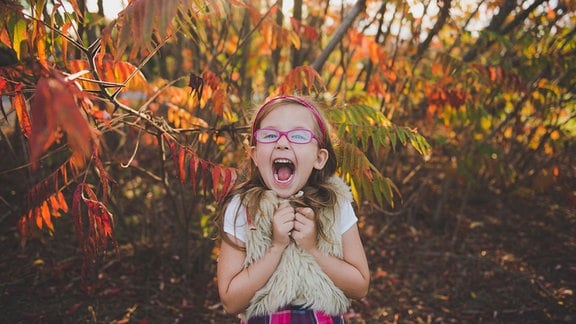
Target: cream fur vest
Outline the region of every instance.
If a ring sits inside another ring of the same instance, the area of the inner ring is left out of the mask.
[[[277,268],[264,287],[253,296],[244,318],[273,313],[289,305],[297,305],[323,311],[331,316],[345,313],[349,305],[349,300],[344,294],[321,269],[311,255],[298,248],[293,241],[285,250]],[[274,191],[268,190],[261,201],[260,206],[261,214],[251,216],[255,230],[247,230],[246,235],[246,257],[244,266],[247,267],[258,259],[262,258],[271,244],[272,231],[271,218],[282,199],[278,198]],[[342,240],[338,225],[340,217],[339,213],[340,207],[337,205],[332,208],[319,212],[316,216],[322,224],[327,240],[318,237],[318,248],[322,253],[329,254],[343,259]],[[344,202],[348,203],[353,200],[348,186],[339,177],[331,177],[328,181],[337,194],[339,204]]]

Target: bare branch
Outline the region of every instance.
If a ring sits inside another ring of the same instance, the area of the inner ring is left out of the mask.
[[[344,19],[339,27],[334,34],[325,48],[312,64],[312,66],[316,71],[320,72],[323,66],[327,60],[329,56],[344,37],[347,31],[350,27],[358,15],[365,10],[366,6],[366,0],[358,0],[355,4],[350,12]]]

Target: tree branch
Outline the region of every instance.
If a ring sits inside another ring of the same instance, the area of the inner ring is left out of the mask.
[[[365,10],[366,6],[366,0],[358,0],[355,4],[350,12],[344,19],[339,27],[334,34],[325,48],[312,64],[312,66],[316,71],[320,72],[320,71],[330,55],[336,47],[338,43],[340,43],[344,37],[347,31],[350,27],[358,15]]]
[[[426,50],[429,46],[434,36],[436,36],[440,31],[445,24],[449,17],[450,13],[451,4],[451,0],[438,1],[444,4],[441,6],[440,16],[425,40],[419,44],[416,56],[417,58],[421,57]]]

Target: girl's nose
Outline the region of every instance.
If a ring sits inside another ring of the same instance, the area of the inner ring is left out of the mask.
[[[287,136],[283,134],[280,137],[276,143],[276,148],[281,149],[283,149],[288,148],[289,144],[289,142]]]

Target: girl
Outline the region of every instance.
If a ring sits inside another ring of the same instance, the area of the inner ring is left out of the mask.
[[[239,315],[243,323],[343,323],[343,315],[349,306],[349,298],[361,298],[367,294],[369,283],[369,269],[357,226],[350,190],[339,177],[334,176],[337,166],[334,150],[328,132],[328,125],[316,106],[310,100],[294,96],[278,96],[264,103],[256,112],[252,125],[250,178],[229,195],[219,221],[222,240],[217,273],[219,294],[226,312]]]

